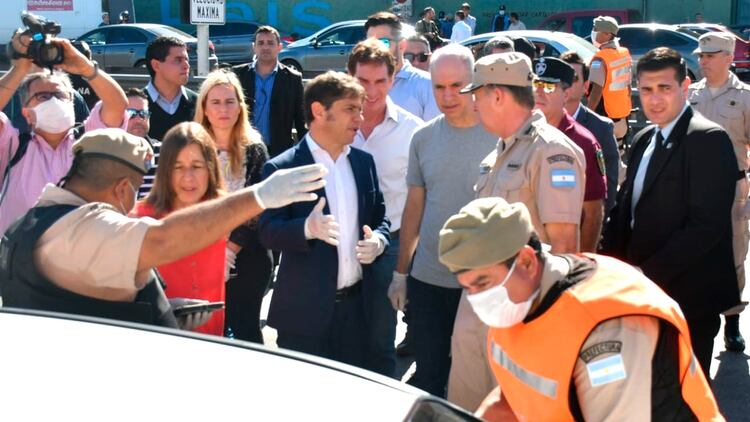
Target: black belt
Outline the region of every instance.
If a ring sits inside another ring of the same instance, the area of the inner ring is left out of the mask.
[[[350,297],[354,296],[360,292],[362,288],[362,284],[361,280],[350,286],[337,290],[335,297],[335,302],[341,302],[346,299]]]
[[[395,240],[399,239],[400,231],[400,229],[395,231],[390,232],[390,239]]]
[[[738,180],[740,180],[744,179],[747,173],[747,171],[745,170],[739,170],[738,176]]]

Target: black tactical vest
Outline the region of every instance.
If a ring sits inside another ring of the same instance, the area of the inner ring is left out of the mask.
[[[75,314],[177,328],[177,323],[164,292],[156,271],[152,269],[150,279],[144,288],[140,290],[133,302],[123,302],[103,300],[80,295],[57,286],[40,274],[35,268],[32,257],[34,248],[39,238],[58,220],[68,213],[79,207],[71,205],[55,205],[30,209],[25,216],[10,226],[0,242],[0,290],[3,306]],[[76,256],[60,256],[54,258],[65,260],[76,259]]]

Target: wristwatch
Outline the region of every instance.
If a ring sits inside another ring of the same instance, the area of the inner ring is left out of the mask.
[[[88,77],[84,75],[81,75],[82,79],[86,81],[90,81],[98,77],[99,75],[99,65],[97,61],[96,60],[92,60],[92,62],[94,66],[94,71],[92,76]]]

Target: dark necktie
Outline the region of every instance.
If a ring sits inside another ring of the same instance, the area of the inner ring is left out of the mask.
[[[661,130],[657,129],[654,150],[649,163],[647,171],[645,180],[650,181],[655,176],[654,172],[661,168],[667,156],[667,150],[664,144],[664,139]]]

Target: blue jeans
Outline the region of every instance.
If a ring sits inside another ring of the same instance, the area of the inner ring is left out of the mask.
[[[395,311],[388,298],[387,293],[397,262],[400,246],[399,239],[391,239],[389,248],[369,267],[370,275],[363,286],[363,292],[365,319],[369,330],[366,353],[366,369],[391,377],[395,376],[396,361],[395,350],[395,340],[397,320]]]
[[[445,398],[446,394],[446,387],[451,366],[451,337],[462,289],[458,288],[447,288],[436,286],[422,282],[410,276],[407,282],[407,294],[409,314],[409,328],[411,332],[417,367],[417,372],[410,384],[438,397]]]

